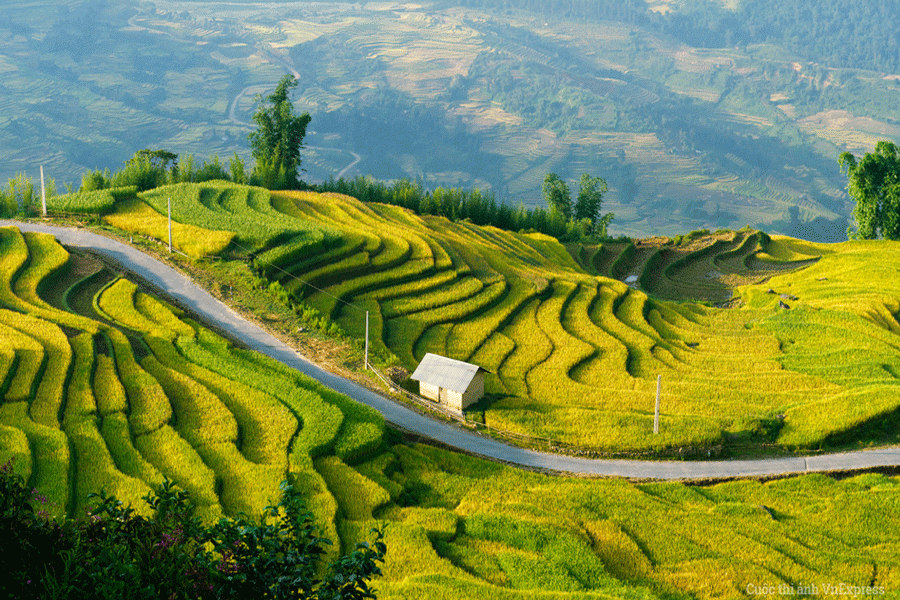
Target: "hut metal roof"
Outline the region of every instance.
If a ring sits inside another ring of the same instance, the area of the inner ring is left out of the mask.
[[[460,393],[464,393],[474,377],[479,371],[486,371],[480,366],[430,353],[427,353],[411,376],[411,379]]]

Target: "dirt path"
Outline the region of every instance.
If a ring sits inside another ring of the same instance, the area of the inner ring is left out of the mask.
[[[0,220],[0,226],[16,226],[23,230],[51,233],[63,244],[102,254],[170,296],[177,303],[255,349],[318,380],[328,387],[370,406],[382,413],[388,422],[402,429],[466,452],[528,468],[574,474],[668,480],[717,479],[750,476],[771,476],[792,473],[844,471],[900,465],[900,447],[894,447],[817,456],[750,460],[682,461],[655,461],[588,459],[539,452],[515,447],[425,416],[344,378],[322,369],[259,327],[249,322],[177,271],[127,244],[81,229],[73,229],[35,223]]]

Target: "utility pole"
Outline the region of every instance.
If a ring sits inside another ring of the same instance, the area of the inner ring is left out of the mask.
[[[365,324],[365,346],[364,369],[368,371],[369,365],[368,357],[369,353],[369,311],[366,311]]]
[[[43,165],[41,165],[40,168],[41,185],[42,205],[42,213],[45,218],[47,216],[47,212],[46,195],[44,181],[44,174]]]
[[[168,239],[169,253],[173,253],[172,230],[171,201],[170,196],[168,199]]]
[[[654,429],[654,434],[659,434],[659,425],[660,403],[661,381],[661,375],[658,375],[657,383],[656,400],[655,406]]]

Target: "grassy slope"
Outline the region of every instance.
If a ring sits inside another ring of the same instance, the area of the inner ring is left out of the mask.
[[[297,476],[325,533],[347,551],[374,526],[385,526],[388,551],[383,577],[376,582],[378,598],[710,598],[755,596],[749,587],[826,583],[883,587],[890,596],[900,585],[900,549],[895,536],[900,479],[869,473],[839,482],[819,474],[770,482],[732,482],[705,487],[562,478],[530,473],[427,446],[405,444],[381,434],[380,421],[354,403],[330,393],[259,356],[236,350],[125,280],[109,278],[106,286],[74,284],[96,279],[98,264],[68,254],[47,236],[0,229],[2,322],[17,326],[11,309],[28,310],[34,322],[29,329],[3,336],[3,357],[11,351],[21,357],[7,372],[8,386],[0,414],[0,457],[17,456],[16,467],[55,503],[53,511],[79,513],[87,493],[102,487],[133,503],[165,473],[192,492],[208,517],[238,510],[258,511],[287,470]],[[62,324],[74,357],[62,396],[43,393],[16,376],[35,377],[27,367],[54,338],[36,329],[57,330]],[[135,435],[135,421],[149,422],[156,412],[164,418],[150,433]],[[59,416],[35,410],[55,398]],[[22,389],[34,399],[11,397],[12,389]],[[52,451],[58,441],[73,453]],[[82,307],[80,315],[70,312],[65,304]],[[48,293],[55,288],[72,290],[65,294]],[[94,309],[82,296],[95,297]],[[165,423],[169,410],[177,419]]]
[[[704,453],[721,445],[773,443],[789,449],[849,441],[894,439],[889,427],[898,408],[895,358],[897,297],[887,272],[874,278],[850,277],[868,264],[888,264],[892,244],[814,245],[748,231],[699,235],[679,246],[650,241],[631,248],[620,244],[599,248],[564,248],[554,240],[415,215],[395,207],[364,205],[345,196],[276,192],[271,207],[304,223],[297,229],[330,232],[327,250],[309,255],[297,250],[268,271],[294,298],[337,322],[352,338],[363,336],[363,310],[369,310],[373,349],[384,360],[397,360],[410,371],[428,350],[479,363],[491,372],[486,381],[488,397],[473,413],[494,427],[608,451],[653,451],[685,447]],[[652,409],[658,374],[663,380],[661,435],[652,436]],[[651,297],[605,275],[635,275]],[[816,353],[825,334],[833,343],[828,354]],[[730,310],[712,308],[708,303],[726,301],[733,293]],[[657,299],[690,297],[707,303]],[[778,308],[783,295],[791,309]]]

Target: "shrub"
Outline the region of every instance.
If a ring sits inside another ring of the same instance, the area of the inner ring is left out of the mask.
[[[111,175],[108,168],[103,171],[98,169],[85,171],[82,176],[82,183],[79,192],[88,192],[107,189],[111,184]]]
[[[36,190],[32,179],[24,173],[18,173],[16,177],[8,179],[8,188],[5,192],[0,188],[0,213],[5,217],[10,217],[17,213],[22,213],[27,214],[33,211],[39,203],[40,199],[40,189]]]
[[[318,536],[312,515],[302,505],[299,492],[287,482],[282,484],[282,496],[277,505],[268,507],[257,521],[244,516],[207,526],[198,518],[188,493],[178,489],[168,480],[143,499],[151,509],[150,517],[141,516],[112,496],[91,494],[95,503],[87,519],[52,522],[41,517],[34,508],[40,500],[8,464],[0,470],[0,528],[0,559],[5,568],[2,591],[9,597],[92,599],[145,598],[318,598],[324,600],[374,598],[367,581],[380,574],[386,548],[380,531],[373,529],[374,544],[360,543],[351,554],[343,556],[331,565],[321,583],[317,578],[324,547],[332,542]]]
[[[110,181],[110,186],[117,187],[135,186],[141,192],[159,187],[167,183],[169,176],[167,168],[168,162],[155,160],[148,151],[140,151],[132,158],[127,161],[124,168],[113,175]]]

